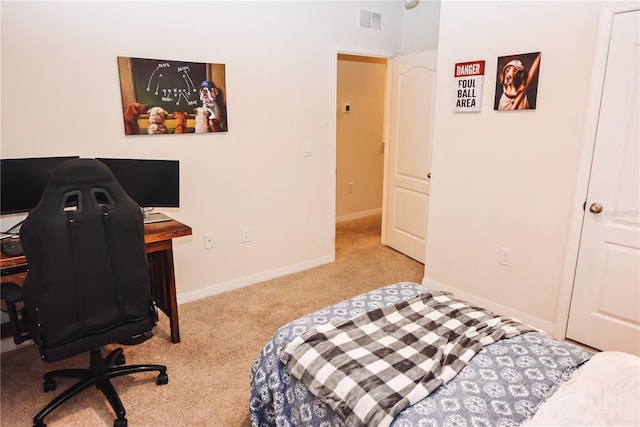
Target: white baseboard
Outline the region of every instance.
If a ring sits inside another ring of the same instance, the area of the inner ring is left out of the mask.
[[[184,292],[177,295],[177,300],[178,304],[189,302],[226,292],[252,285],[265,281],[281,277],[313,268],[335,261],[332,256],[326,256],[317,259],[311,260],[281,268],[263,272],[256,274],[209,286],[192,291]]]
[[[547,321],[503,305],[474,294],[469,293],[430,279],[424,277],[422,281],[422,285],[428,288],[438,290],[451,292],[457,297],[468,302],[503,315],[512,317],[535,328],[540,329],[550,334],[554,333],[555,324],[551,322]]]
[[[382,208],[379,208],[375,209],[364,211],[349,214],[338,217],[336,217],[336,223],[352,220],[361,218],[377,214],[381,214],[382,212]]]

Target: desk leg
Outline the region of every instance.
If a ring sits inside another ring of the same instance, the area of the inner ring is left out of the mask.
[[[158,307],[170,318],[171,340],[174,343],[180,343],[180,338],[176,290],[172,247],[159,251],[147,253],[151,285],[152,295],[155,300]]]

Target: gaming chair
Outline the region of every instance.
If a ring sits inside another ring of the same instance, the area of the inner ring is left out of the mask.
[[[31,338],[38,347],[43,361],[54,362],[84,352],[90,352],[90,368],[85,370],[69,369],[50,372],[44,375],[44,392],[56,389],[53,377],[71,377],[81,379],[42,409],[33,419],[35,427],[45,426],[44,417],[67,400],[93,385],[103,392],[116,414],[115,427],[125,427],[127,422],[123,405],[109,378],[146,371],[158,371],[157,384],[166,384],[168,380],[165,365],[141,365],[119,366],[125,363],[121,347],[102,358],[100,346],[122,342],[150,333],[157,320],[157,312],[151,297],[144,237],[143,217],[139,207],[122,189],[107,166],[95,159],[73,159],[62,163],[55,169],[40,202],[30,213],[21,227],[20,239],[28,260],[29,271],[22,289],[22,318],[28,334],[21,333],[18,325],[13,324],[16,343]],[[14,306],[19,299],[17,285],[6,290],[3,283],[3,297]]]

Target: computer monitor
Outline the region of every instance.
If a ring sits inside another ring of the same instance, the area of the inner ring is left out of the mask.
[[[179,193],[179,161],[172,160],[133,159],[117,158],[96,158],[111,169],[115,177],[128,195],[142,208],[169,207],[179,207],[180,202]]]
[[[69,159],[78,158],[78,156],[65,156],[63,157],[19,158],[0,159],[0,214],[26,213],[32,210],[39,202],[48,183],[51,173],[59,163]]]

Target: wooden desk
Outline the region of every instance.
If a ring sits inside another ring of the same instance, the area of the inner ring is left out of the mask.
[[[152,294],[158,307],[170,318],[171,340],[174,344],[180,342],[179,324],[172,244],[172,239],[193,234],[191,228],[175,220],[145,224],[145,239]]]
[[[180,342],[178,311],[176,293],[172,243],[173,238],[191,235],[192,231],[190,227],[172,219],[168,221],[145,224],[145,239],[151,285],[151,291],[158,307],[170,318],[171,340],[174,344]],[[0,252],[0,267],[3,281],[15,275],[20,283],[23,281],[28,264],[25,256],[10,257]],[[13,335],[9,328],[5,328],[3,323],[2,338]]]

